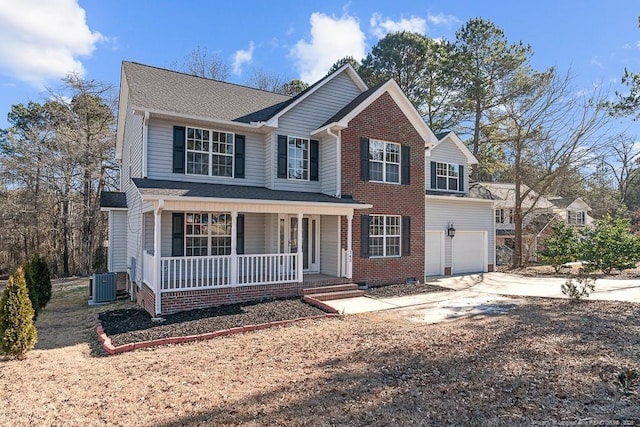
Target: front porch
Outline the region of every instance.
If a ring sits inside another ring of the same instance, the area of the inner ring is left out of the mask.
[[[141,277],[138,300],[153,315],[167,314],[178,311],[259,299],[300,295],[302,288],[350,283],[352,275],[351,237],[353,216],[349,211],[345,216],[312,209],[297,213],[253,212],[246,206],[241,210],[222,211],[220,205],[201,204],[188,210],[168,210],[166,204],[161,208],[155,206],[142,214],[142,236]]]

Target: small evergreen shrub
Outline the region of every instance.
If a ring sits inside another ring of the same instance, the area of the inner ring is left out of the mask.
[[[634,267],[640,258],[640,238],[632,233],[629,219],[614,218],[607,216],[596,222],[595,227],[586,227],[583,235],[583,239],[580,245],[582,259],[588,262],[589,268],[594,271],[599,270],[606,274],[611,274],[614,269],[622,270]]]
[[[50,272],[48,265],[45,259],[39,255],[35,255],[30,262],[25,265],[25,277],[30,298],[34,311],[34,320],[38,315],[51,299],[52,291]]]
[[[0,353],[20,359],[23,359],[28,351],[32,349],[37,341],[37,331],[33,322],[34,312],[28,294],[24,272],[20,267],[8,280],[7,285],[0,301]]]
[[[569,297],[572,303],[580,302],[584,298],[588,298],[591,292],[593,292],[595,288],[595,279],[584,271],[581,271],[579,275],[575,279],[571,277],[567,278],[564,284],[561,285],[561,290],[563,294]]]

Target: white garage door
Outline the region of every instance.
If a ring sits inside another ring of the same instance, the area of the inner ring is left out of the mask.
[[[486,271],[486,258],[487,248],[483,232],[461,231],[457,231],[452,242],[452,274],[473,273]]]
[[[425,266],[426,276],[436,276],[443,275],[443,271],[442,267],[443,263],[443,254],[444,250],[443,241],[444,233],[439,231],[426,231],[426,245]]]

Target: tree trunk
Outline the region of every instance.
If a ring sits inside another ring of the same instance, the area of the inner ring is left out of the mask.
[[[478,158],[479,150],[480,127],[482,112],[481,103],[480,98],[476,99],[475,112],[474,130],[473,143],[473,153],[474,157]],[[479,173],[480,173],[478,164],[474,164],[472,168],[473,181],[479,182]]]

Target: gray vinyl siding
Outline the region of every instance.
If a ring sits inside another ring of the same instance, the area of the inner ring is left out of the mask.
[[[278,129],[272,139],[271,144],[277,144],[277,134],[303,138],[310,138],[310,132],[318,128],[347,104],[360,94],[360,90],[347,74],[342,73],[331,80],[278,119]],[[320,181],[307,181],[280,179],[276,175],[274,189],[283,190],[318,192],[324,192],[332,183],[325,185],[320,175]],[[323,171],[327,167],[336,167],[328,163],[335,163],[335,154],[329,154],[330,147],[322,147],[328,141],[320,141],[319,171]],[[273,149],[272,166],[275,170],[277,163],[277,150]],[[335,194],[335,189],[334,191],[326,194]]]
[[[252,186],[264,186],[265,140],[262,134],[252,133],[241,131],[234,131],[217,126],[211,126],[193,125],[196,127],[237,133],[245,136],[245,178],[241,179],[223,177],[183,174],[173,174],[173,125],[188,126],[188,124],[155,119],[151,119],[148,128],[147,156],[148,160],[147,173],[148,178],[153,179],[180,180],[179,181]]]
[[[142,213],[143,205],[138,191],[133,184],[130,178],[142,176],[142,140],[143,118],[138,115],[134,115],[132,109],[125,112],[126,120],[124,135],[122,169],[122,191],[126,193],[128,210],[127,243],[127,266],[130,276],[130,280],[139,284],[142,277],[142,266],[143,234]]]
[[[328,216],[324,215],[320,217],[320,272],[326,275],[338,277],[340,276],[340,216]]]
[[[266,243],[266,232],[265,232],[268,214],[248,213],[245,216],[245,223],[244,238],[245,254],[260,254],[269,253],[266,249],[265,245]]]
[[[127,272],[127,211],[121,211],[113,210],[109,212],[109,228],[108,232],[109,250],[109,266],[111,272]]]
[[[446,231],[449,223],[453,222],[455,229],[461,231],[487,231],[488,254],[487,258],[488,264],[495,264],[495,253],[494,210],[492,205],[456,200],[453,196],[451,201],[441,200],[426,199],[425,204],[425,229],[428,231]],[[452,253],[451,238],[445,236],[445,254],[444,263],[445,267],[451,267],[452,261]]]
[[[430,172],[431,162],[441,162],[460,165],[464,166],[464,193],[467,193],[469,188],[469,167],[466,156],[458,148],[454,143],[447,140],[432,149],[430,157],[425,157],[425,162],[426,172],[425,176],[426,180],[426,189],[436,191],[438,191],[431,188],[431,170]]]
[[[337,161],[338,151],[336,138],[331,138],[320,141],[320,163],[323,167],[320,167],[319,176],[322,193],[333,196],[335,196],[337,191],[338,170],[337,165]]]

